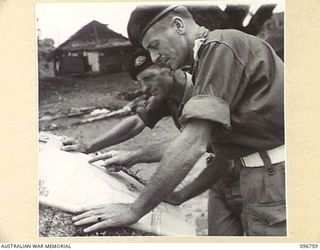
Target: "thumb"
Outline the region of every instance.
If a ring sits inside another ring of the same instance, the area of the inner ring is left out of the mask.
[[[62,140],[62,144],[65,145],[69,145],[77,143],[76,142],[76,140],[72,138],[65,138]]]
[[[105,167],[107,171],[112,173],[121,171],[123,168],[124,167],[120,165],[116,165],[112,164],[114,165],[104,166]]]
[[[102,160],[108,159],[114,157],[115,153],[115,151],[109,151],[109,152],[96,156],[89,160],[89,163],[91,163]]]
[[[120,171],[123,167],[121,163],[120,163],[118,158],[116,157],[112,157],[114,158],[110,158],[104,161],[100,166],[105,167],[107,171],[112,172],[116,172]]]
[[[65,146],[62,146],[60,149],[64,151],[76,151],[80,148],[79,147],[78,145],[69,145]]]

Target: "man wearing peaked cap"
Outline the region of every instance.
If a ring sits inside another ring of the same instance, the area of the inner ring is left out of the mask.
[[[131,77],[133,80],[137,80],[137,75],[143,71],[145,69],[146,69],[154,64],[151,59],[150,55],[147,50],[146,50],[142,48],[137,48],[131,57],[128,64],[128,72]]]
[[[118,204],[117,211],[108,216],[109,208],[104,208],[105,221],[100,226],[108,227],[132,224],[154,208],[181,182],[201,155],[208,151],[215,153],[215,158],[241,167],[240,184],[241,194],[244,201],[243,214],[243,223],[247,235],[274,236],[286,235],[285,158],[284,149],[283,63],[273,50],[270,45],[258,38],[235,30],[215,30],[210,32],[206,29],[197,25],[185,6],[165,6],[153,10],[148,7],[139,7],[134,10],[128,23],[128,34],[133,43],[140,43],[144,48],[149,50],[152,60],[161,63],[174,70],[193,62],[193,72],[194,86],[192,96],[184,106],[179,120],[183,128],[182,132],[174,141],[165,145],[151,145],[135,152],[127,162],[133,159],[146,162],[161,158],[161,162],[149,185],[143,190],[138,198],[131,204]]]
[[[153,128],[164,116],[171,116],[176,126],[181,129],[181,125],[178,119],[184,104],[191,96],[192,88],[191,75],[181,70],[173,72],[165,66],[157,65],[153,63],[148,52],[142,48],[138,48],[131,57],[128,64],[128,72],[132,79],[137,81],[142,85],[143,91],[149,98],[145,103],[143,108],[137,111],[137,114],[129,117],[125,119],[112,129],[108,131],[102,136],[90,142],[66,141],[66,144],[72,145],[66,145],[61,149],[69,151],[79,151],[85,153],[89,153],[120,143],[133,137],[140,133],[146,127]]]
[[[153,24],[160,18],[170,11],[170,10],[174,8],[174,6],[164,5],[154,5],[150,6],[146,5],[147,6],[142,6],[138,7],[132,12],[127,28],[127,32],[130,40],[133,45],[138,46],[141,44],[140,37],[143,36],[145,30]]]
[[[275,53],[269,44],[256,37],[234,30],[217,30],[210,32],[206,29],[197,25],[187,8],[183,6],[170,6],[153,15],[149,23],[141,23],[138,41],[150,52],[153,61],[163,63],[174,70],[184,65],[193,63],[193,75],[195,86],[193,96],[185,105],[180,120],[186,127],[194,122],[198,132],[206,130],[205,126],[209,126],[208,132],[212,134],[211,141],[205,141],[212,147],[212,151],[219,157],[230,160],[242,167],[241,174],[241,190],[244,201],[243,220],[247,235],[286,235],[286,225],[284,143],[283,62]],[[132,14],[128,26],[128,32],[134,19],[138,21],[142,10],[139,6]],[[266,222],[261,225],[260,221],[256,217],[261,218]],[[199,125],[206,120],[207,125]],[[144,15],[148,10],[143,10]],[[189,133],[188,138],[193,137]]]

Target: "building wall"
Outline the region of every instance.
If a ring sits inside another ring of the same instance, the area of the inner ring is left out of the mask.
[[[126,67],[129,61],[130,56],[133,52],[133,48],[131,47],[123,47],[119,48],[114,48],[103,51],[103,54],[100,55],[100,61],[99,59],[100,64],[100,68],[101,72],[106,73],[114,73],[119,72],[126,71]]]
[[[130,54],[133,52],[131,47],[123,47],[119,48],[115,48],[107,49],[103,51],[89,51],[67,52],[56,57],[55,68],[55,72],[56,76],[64,76],[80,74],[84,74],[92,72],[96,73],[100,72],[104,74],[121,72],[126,70],[126,66],[128,62]]]
[[[90,69],[88,62],[88,59],[82,55],[77,55],[73,52],[72,55],[63,55],[55,59],[55,72],[56,76],[81,75],[87,73]]]
[[[88,59],[88,62],[91,67],[91,71],[94,72],[98,72],[100,71],[99,56],[100,53],[98,52],[87,52],[86,55]]]

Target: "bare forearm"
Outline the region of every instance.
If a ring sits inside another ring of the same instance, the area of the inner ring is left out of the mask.
[[[144,163],[159,162],[162,157],[164,150],[168,148],[170,141],[164,142],[146,146],[144,148],[140,148],[135,150],[125,151],[115,151],[117,150],[107,152],[103,154],[96,156],[89,160],[89,163],[91,163],[102,160],[101,166],[103,166],[112,172],[117,172],[124,168],[124,167],[129,168],[133,166],[138,163]]]
[[[184,188],[177,192],[177,194],[180,198],[180,202],[182,203],[199,195],[208,189],[217,182],[228,173],[228,170],[230,166],[231,162],[220,158],[214,158],[207,166],[199,175],[199,176],[190,183],[184,187]]]
[[[197,133],[196,127],[191,126],[189,130],[186,128],[183,132],[167,149],[161,163],[149,184],[142,192],[137,200],[132,205],[132,209],[141,216],[142,216],[150,211],[160,203],[168,194],[172,192],[175,188],[183,179],[206,150],[208,134],[208,128],[202,132]]]
[[[114,127],[103,135],[88,143],[87,144],[87,153],[94,152],[104,148],[107,147],[120,143],[129,139],[135,136],[141,132],[145,127],[145,126],[142,120],[136,115],[129,117],[122,121],[121,123]]]
[[[171,144],[173,140],[167,140],[169,141],[165,141],[158,143],[156,143],[142,147],[130,152],[131,154],[131,158],[135,160],[133,160],[134,164],[141,163],[150,163],[162,161],[161,160],[165,152]]]

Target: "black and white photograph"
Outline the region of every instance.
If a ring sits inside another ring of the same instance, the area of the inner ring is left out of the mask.
[[[37,51],[38,95],[38,237],[174,236],[179,237],[216,236],[236,236],[240,239],[253,236],[288,238],[287,203],[287,172],[285,143],[284,60],[285,0],[270,1],[106,2],[75,2],[37,3],[35,7]]]

